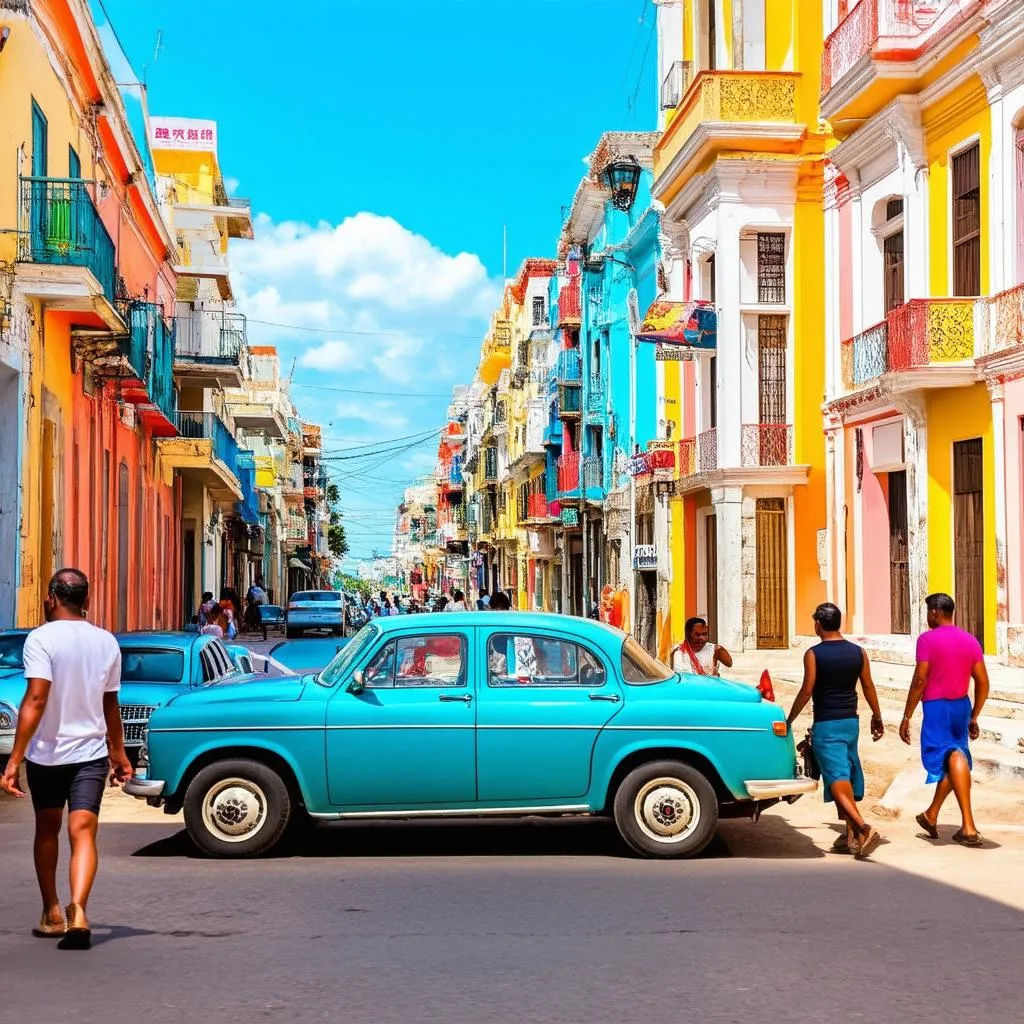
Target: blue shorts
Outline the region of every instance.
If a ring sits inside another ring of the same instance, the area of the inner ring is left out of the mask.
[[[57,765],[43,765],[26,760],[26,777],[35,811],[62,809],[66,806],[69,811],[85,810],[98,815],[110,768],[108,758],[104,757],[88,762]]]
[[[921,750],[922,762],[927,774],[926,783],[938,783],[946,774],[948,758],[953,751],[959,750],[965,757],[969,767],[973,769],[968,732],[972,707],[971,699],[966,696],[955,700],[938,699],[923,702],[923,723],[921,733]]]
[[[812,731],[812,747],[821,771],[824,798],[827,803],[833,800],[830,787],[835,781],[847,781],[851,783],[855,800],[863,800],[865,784],[863,771],[858,753],[859,721],[856,717],[844,719],[815,722]]]

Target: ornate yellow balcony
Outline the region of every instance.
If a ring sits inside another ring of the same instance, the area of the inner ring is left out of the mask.
[[[785,153],[798,151],[804,130],[798,112],[798,93],[799,73],[750,71],[702,71],[690,84],[674,112],[670,114],[666,128],[655,150],[655,196],[663,201],[671,196],[699,164],[717,152],[756,152]]]

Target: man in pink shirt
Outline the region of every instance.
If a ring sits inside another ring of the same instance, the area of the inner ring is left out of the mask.
[[[981,847],[982,841],[973,818],[971,803],[971,759],[969,740],[979,736],[978,717],[989,693],[989,681],[981,645],[975,637],[953,624],[955,605],[949,594],[937,593],[926,597],[928,631],[920,636],[917,643],[916,665],[900,729],[900,738],[910,744],[910,722],[918,703],[923,702],[923,722],[921,734],[921,755],[929,783],[937,783],[934,799],[928,809],[916,817],[916,821],[931,839],[939,838],[937,823],[941,809],[950,792],[954,793],[962,814],[962,826],[953,836],[954,841],[964,846]],[[975,684],[973,706],[968,695],[971,678]]]

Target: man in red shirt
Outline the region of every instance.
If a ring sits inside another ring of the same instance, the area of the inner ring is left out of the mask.
[[[900,729],[900,738],[910,744],[910,722],[918,703],[923,702],[924,717],[921,734],[921,755],[929,783],[937,783],[934,799],[928,809],[916,817],[916,821],[931,839],[939,838],[937,823],[941,808],[951,792],[955,795],[962,817],[962,825],[952,839],[963,846],[980,847],[982,843],[971,809],[971,757],[968,740],[979,738],[978,717],[989,693],[989,680],[981,646],[975,637],[954,625],[955,603],[948,594],[937,593],[926,597],[928,631],[920,636],[917,643],[916,665]],[[968,696],[969,683],[974,679],[974,705]]]

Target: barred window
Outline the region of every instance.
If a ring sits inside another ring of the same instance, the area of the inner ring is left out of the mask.
[[[782,304],[786,303],[785,278],[785,235],[781,233],[768,233],[760,232],[757,236],[757,266],[758,302],[764,304]]]

